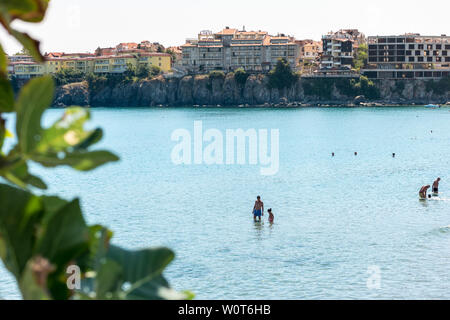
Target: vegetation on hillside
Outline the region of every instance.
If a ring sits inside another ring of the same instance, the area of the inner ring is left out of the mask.
[[[355,54],[353,62],[353,66],[356,71],[359,71],[368,65],[368,45],[366,44],[362,44],[355,50]]]
[[[363,76],[358,79],[338,78],[317,78],[308,79],[302,82],[305,95],[309,96],[313,96],[325,99],[331,99],[334,87],[338,90],[340,94],[350,97],[354,97],[362,95],[369,99],[378,99],[380,95],[379,91],[374,82]]]
[[[268,84],[269,88],[283,89],[290,88],[296,83],[298,79],[298,75],[293,72],[287,60],[283,59],[279,59],[274,69],[269,72],[268,77]]]

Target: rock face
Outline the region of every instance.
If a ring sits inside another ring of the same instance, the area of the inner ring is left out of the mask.
[[[85,106],[90,105],[89,92],[89,88],[87,82],[83,82],[79,83],[73,83],[58,87],[55,94],[54,106],[59,107],[64,107],[72,105],[76,105]]]
[[[291,106],[301,104],[358,104],[375,102],[386,104],[425,104],[429,103],[444,104],[450,100],[450,87],[438,94],[431,90],[427,90],[427,83],[422,80],[384,80],[376,81],[375,84],[380,94],[380,98],[375,101],[361,95],[347,95],[339,91],[334,83],[325,88],[330,94],[322,96],[309,95],[305,94],[305,86],[310,79],[300,78],[292,88],[280,90],[276,89],[269,89],[267,85],[268,79],[263,75],[250,75],[245,84],[238,84],[232,73],[222,77],[211,78],[207,75],[191,76],[167,79],[161,76],[155,79],[126,83],[121,83],[111,87],[107,86],[91,90],[87,82],[75,83],[62,86],[57,89],[54,106],[61,107],[73,105],[115,107],[131,107],[167,105],[174,106],[207,105],[219,105],[224,106],[247,105],[251,106],[260,105]]]

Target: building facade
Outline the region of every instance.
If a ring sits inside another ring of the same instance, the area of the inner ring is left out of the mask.
[[[369,67],[361,72],[370,78],[377,79],[387,79],[438,78],[450,76],[450,37],[445,35],[437,36],[422,36],[419,34],[408,34],[399,36],[373,36],[368,38],[369,58],[368,56]]]
[[[113,74],[122,73],[128,70],[128,66],[137,67],[141,65],[154,66],[160,68],[162,72],[166,73],[171,70],[171,55],[166,53],[156,53],[146,52],[146,53],[115,55],[96,56],[93,54],[50,54],[46,56],[46,61],[42,64],[31,61],[20,61],[10,62],[8,70],[10,76],[14,76],[18,78],[25,79],[41,76],[47,74],[53,74],[65,69],[77,70],[83,73],[108,74]]]
[[[308,39],[306,40],[299,40],[295,42],[299,45],[299,62],[309,62],[317,60],[320,57],[323,50],[322,42]]]
[[[207,73],[214,70],[222,70],[226,72],[233,71],[238,68],[243,68],[249,72],[269,72],[276,64],[279,58],[284,58],[289,62],[292,68],[296,67],[299,51],[299,46],[294,42],[294,38],[281,34],[276,36],[272,36],[263,31],[240,31],[236,29],[227,28],[217,33],[213,33],[210,31],[202,31],[196,39],[188,39],[182,47],[182,66],[190,73]]]
[[[331,32],[322,37],[323,52],[321,58],[321,68],[323,71],[328,69],[331,70],[336,71],[343,70],[341,71],[351,70],[353,62],[355,50],[359,47],[359,45],[365,42],[365,36],[356,29],[343,29],[336,32]]]

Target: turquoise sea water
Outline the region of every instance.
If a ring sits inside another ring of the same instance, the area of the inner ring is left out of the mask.
[[[64,169],[48,170],[35,166],[35,170],[50,184],[50,192],[69,198],[80,196],[88,222],[105,224],[115,232],[114,243],[131,248],[164,245],[174,249],[178,257],[165,273],[176,289],[190,289],[201,299],[411,299],[450,298],[450,108],[432,110],[420,107],[393,107],[389,108],[229,109],[210,108],[93,109],[93,123],[104,127],[106,134],[101,146],[116,151],[122,160],[87,174]],[[175,166],[171,160],[172,147],[171,134],[175,129],[184,128],[192,131],[194,120],[202,120],[204,129],[280,129],[280,170],[276,176],[260,176],[259,166],[241,165],[224,166],[210,165]],[[276,218],[275,224],[254,224],[251,212],[256,195],[261,195],[267,207],[272,207]],[[440,201],[419,202],[417,193],[422,185],[432,183],[437,176],[442,177]],[[1,265],[0,270],[0,298],[19,298],[17,290],[10,277]],[[380,268],[380,289],[368,289],[369,267]],[[46,115],[46,123],[61,114],[62,110],[50,110]]]

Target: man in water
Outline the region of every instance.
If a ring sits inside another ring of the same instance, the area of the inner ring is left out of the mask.
[[[427,186],[423,186],[420,190],[419,195],[422,200],[426,200],[427,198],[427,193],[428,189],[432,186],[428,185]]]
[[[434,194],[438,194],[439,192],[439,184],[441,180],[441,178],[437,178],[437,179],[438,180],[434,181],[433,186],[433,192]]]
[[[261,220],[261,218],[264,214],[264,204],[261,200],[261,198],[262,197],[258,196],[253,209],[254,219],[255,223],[256,222],[258,217],[259,219],[260,222]]]

